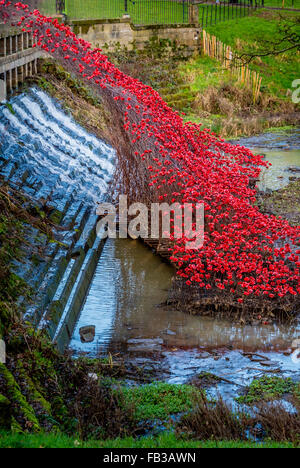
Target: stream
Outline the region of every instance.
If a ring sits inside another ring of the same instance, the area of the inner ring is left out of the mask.
[[[159,305],[166,301],[174,272],[172,268],[138,241],[126,239],[109,239],[104,246],[82,307],[70,337],[69,347],[76,357],[82,353],[91,357],[101,357],[111,353],[114,359],[122,358],[141,368],[155,380],[164,380],[174,383],[188,382],[196,375],[203,371],[212,373],[225,379],[209,390],[212,395],[221,394],[228,400],[232,400],[239,390],[255,377],[269,373],[299,379],[300,371],[300,362],[290,354],[292,341],[300,336],[300,324],[239,325],[223,320],[189,315]],[[0,173],[12,183],[21,186],[25,193],[37,199],[47,198],[56,203],[56,208],[63,211],[69,220],[68,210],[79,213],[89,205],[92,211],[97,201],[104,200],[113,171],[114,150],[79,126],[62,108],[59,103],[40,90],[33,88],[24,94],[14,97],[8,106],[0,106],[0,128],[3,140],[8,135],[1,157]],[[291,133],[271,133],[245,139],[236,142],[266,156],[273,166],[262,173],[259,185],[262,190],[274,190],[286,185],[292,177],[300,177],[300,131],[296,129]],[[80,327],[94,325],[96,330],[95,339],[89,343],[81,342]],[[75,260],[70,261],[70,271]],[[58,287],[59,295],[64,289]]]
[[[104,356],[109,352],[116,357],[121,356],[148,372],[157,379],[162,379],[174,383],[185,383],[201,372],[210,372],[229,381],[219,383],[209,390],[212,395],[220,394],[228,400],[233,400],[233,396],[244,386],[249,384],[253,378],[266,374],[283,376],[298,379],[300,374],[300,362],[290,354],[290,348],[294,339],[300,337],[300,324],[286,325],[271,324],[258,326],[233,324],[224,320],[188,315],[176,310],[159,306],[167,297],[173,274],[172,268],[164,263],[139,241],[120,240],[108,240],[105,246],[87,297],[74,331],[70,346],[77,355],[83,353],[93,357]],[[300,131],[296,130],[292,133],[272,133],[239,141],[238,143],[251,149],[257,153],[262,154],[273,164],[269,169],[262,172],[259,184],[261,190],[278,189],[288,184],[290,177],[300,177],[300,170],[291,172],[290,167],[300,166]],[[81,343],[79,331],[82,326],[94,324],[96,328],[95,340],[91,343]],[[256,353],[260,356],[251,355],[246,353]]]

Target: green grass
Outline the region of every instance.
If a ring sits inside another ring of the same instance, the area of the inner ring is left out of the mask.
[[[94,440],[83,442],[77,437],[69,437],[59,434],[38,434],[34,435],[5,433],[3,431],[0,435],[0,448],[293,448],[293,444],[285,442],[280,443],[269,441],[258,443],[253,442],[231,441],[201,441],[177,439],[173,432],[167,432],[155,437],[145,437],[137,439],[129,438],[102,441]]]
[[[194,387],[187,385],[182,385],[170,384],[163,382],[161,382],[135,387],[126,387],[122,389],[125,399],[129,404],[134,403],[136,407],[136,420],[159,419],[165,419],[170,415],[186,411],[192,407],[193,398],[197,392]]]
[[[182,2],[166,1],[161,5],[156,2],[150,2],[147,0],[137,0],[134,5],[131,1],[128,1],[128,13],[135,24],[180,23],[186,22],[188,17],[187,3],[184,8]],[[124,7],[124,0],[108,0],[104,1],[92,0],[66,0],[66,14],[73,19],[104,19],[121,18],[125,12]]]
[[[281,398],[284,394],[291,393],[296,389],[296,384],[289,378],[285,379],[275,376],[271,377],[267,376],[261,377],[263,378],[253,380],[247,390],[246,395],[241,396],[237,398],[237,401],[241,403],[252,404],[259,401],[264,400],[266,401]]]
[[[300,9],[300,0],[284,0],[284,8],[287,8]],[[265,0],[264,2],[265,6],[270,7],[282,8],[283,4],[283,0]]]
[[[135,0],[135,3],[128,0],[128,11],[134,23],[140,24],[175,23],[183,23],[188,21],[188,11],[187,4],[183,7],[182,0],[178,0],[178,3],[171,0],[162,0],[160,5],[157,0]],[[125,12],[124,4],[124,0],[66,0],[66,6],[65,12],[71,19],[108,19],[121,18]],[[220,6],[216,7],[212,5],[199,5],[199,10],[200,24],[202,21],[204,17],[204,26],[213,21],[223,21],[233,17],[245,15],[245,10],[231,4],[229,8]],[[55,0],[42,0],[41,4],[39,7],[42,12],[51,15],[56,15],[56,4]],[[300,8],[300,0],[285,0],[284,4],[285,8]],[[265,6],[278,8],[282,8],[282,0],[265,0]]]
[[[203,57],[199,56],[191,59],[187,62],[182,62],[179,67],[180,72],[182,76],[193,76],[193,79],[190,85],[192,91],[197,92],[202,92],[209,86],[213,86],[218,87],[222,83],[232,80],[231,74],[228,70],[224,70],[220,62],[216,60],[206,56]]]
[[[264,44],[275,39],[278,22],[280,19],[278,12],[264,10],[260,10],[251,16],[227,21],[205,28],[208,32],[214,35],[224,43],[231,46],[240,53],[257,50],[260,44]],[[249,67],[260,72],[263,78],[262,83],[263,89],[278,97],[286,97],[287,90],[291,89],[292,81],[300,77],[300,59],[295,50],[290,52],[278,55],[265,57],[256,59]],[[294,13],[284,13],[284,18],[294,17]]]

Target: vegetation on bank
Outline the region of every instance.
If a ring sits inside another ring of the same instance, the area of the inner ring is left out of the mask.
[[[6,316],[1,314],[2,330],[7,346],[7,366],[0,365],[0,415],[0,426],[7,431],[0,434],[0,446],[48,446],[52,447],[59,446],[140,447],[194,447],[234,446],[253,447],[253,442],[240,442],[249,426],[255,428],[257,420],[250,422],[246,417],[242,426],[233,411],[222,402],[210,402],[199,392],[194,395],[191,386],[181,386],[158,383],[142,387],[122,388],[126,372],[123,367],[109,366],[106,362],[82,359],[75,361],[66,356],[59,355],[43,332],[36,332],[29,323],[23,323],[19,314],[13,313],[19,309],[18,300],[21,289],[18,284],[11,293],[9,288],[1,288],[2,300],[6,305]],[[29,206],[20,218],[19,210],[13,211],[12,206],[16,203],[11,201],[5,205],[9,222],[3,221],[1,243],[0,272],[10,259],[6,260],[5,254],[11,252],[11,259],[18,254],[18,247],[24,243],[22,232],[25,223],[37,225],[51,235],[45,216],[41,211]],[[93,117],[103,118],[101,103],[93,100],[84,87],[60,69],[58,74],[50,79],[52,64],[48,64],[45,72],[50,77],[39,82],[54,95],[58,92],[61,96],[67,88],[71,88],[64,100],[66,107],[70,101],[70,112],[76,112],[76,106],[85,102],[93,109]],[[299,417],[291,419],[284,409],[280,409],[275,418],[268,420],[268,413],[262,420],[265,431],[259,438],[269,437],[273,440],[287,440],[292,442],[283,443],[267,442],[258,446],[279,446],[290,447],[297,444],[299,429]],[[185,413],[178,426],[176,434],[163,434],[157,437],[136,437],[146,433],[149,427],[149,419],[161,419],[181,412]],[[79,118],[83,124],[92,125],[88,121],[89,109]],[[14,200],[24,197],[21,192],[15,192]],[[71,102],[74,93],[76,97],[73,110]],[[92,126],[98,128],[99,121],[95,120]],[[4,200],[11,196],[6,190]],[[17,239],[12,230],[17,227]],[[90,376],[99,376],[99,382]],[[9,274],[15,275],[10,266]]]
[[[300,179],[290,182],[287,186],[275,191],[268,193],[260,194],[258,198],[259,207],[262,212],[271,213],[289,220],[290,224],[295,226],[300,225]]]
[[[274,48],[273,43],[278,41],[283,37],[283,33],[278,30],[279,24],[283,21],[292,21],[299,15],[294,12],[281,12],[269,10],[259,10],[249,17],[227,20],[226,25],[220,23],[213,26],[208,26],[207,31],[215,36],[220,40],[234,49],[238,55],[244,54],[259,53],[262,48],[266,51],[270,51]],[[276,55],[270,55],[263,57],[258,57],[251,61],[251,68],[259,72],[263,78],[263,91],[275,96],[288,100],[291,100],[292,82],[300,75],[300,52],[296,49]],[[298,28],[295,23],[294,29]]]
[[[18,261],[22,262],[23,257],[30,251],[33,256],[36,253],[33,245],[29,245],[29,241],[25,239],[29,227],[33,227],[50,239],[54,238],[53,237],[52,229],[54,225],[52,218],[48,218],[46,214],[47,206],[37,202],[37,203],[30,202],[20,191],[12,188],[0,178],[0,337],[9,331],[14,321],[19,319],[21,311],[21,307],[18,302],[19,298],[24,297],[28,299],[30,295],[30,291],[25,282],[16,273],[12,265]]]
[[[251,382],[250,386],[246,389],[245,394],[237,398],[237,401],[241,403],[251,404],[255,403],[259,401],[266,401],[278,399],[287,394],[293,394],[297,388],[297,384],[293,382],[291,378],[284,379],[280,377],[276,376],[268,376],[266,375],[256,380],[256,379]]]
[[[195,388],[189,385],[176,385],[163,382],[158,382],[143,386],[123,388],[123,391],[125,399],[128,403],[134,403],[136,409],[135,412],[135,416],[138,420],[159,419],[163,420],[169,416],[172,415],[190,410],[193,406],[193,402],[198,392]]]
[[[138,438],[129,437],[127,438],[102,441],[96,440],[83,441],[75,436],[69,437],[62,434],[16,434],[0,432],[0,448],[296,448],[291,442],[277,442],[267,441],[263,442],[227,441],[215,441],[211,440],[203,441],[179,439],[173,432],[166,432],[157,436],[150,436]]]
[[[277,56],[258,58],[251,63],[251,67],[259,72],[262,77],[262,90],[259,100],[253,105],[252,92],[240,84],[221,63],[208,57],[196,54],[189,58],[187,48],[176,46],[173,42],[153,37],[144,50],[138,50],[133,43],[133,51],[118,45],[113,52],[104,48],[104,52],[108,54],[110,60],[126,73],[139,79],[159,92],[170,107],[185,114],[184,119],[202,124],[225,137],[234,137],[258,133],[271,127],[297,124],[299,118],[295,113],[300,109],[291,99],[293,80],[297,78],[300,72],[300,53],[294,50]],[[273,39],[282,15],[285,18],[293,17],[293,13],[259,10],[250,16],[226,21],[207,27],[208,31],[226,44],[230,45],[239,53],[257,50],[260,38],[266,42]]]

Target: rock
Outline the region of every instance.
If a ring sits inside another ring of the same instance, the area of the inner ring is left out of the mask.
[[[260,361],[260,365],[267,367],[271,367],[277,365],[277,363],[273,362]]]
[[[79,331],[81,342],[86,343],[88,343],[93,342],[93,341],[95,337],[95,326],[84,326],[86,327],[81,327]]]
[[[169,335],[176,335],[176,332],[174,332],[168,329],[167,329],[162,333]]]
[[[206,359],[212,357],[212,356],[209,352],[205,351],[200,353],[202,354],[199,356],[201,359]]]
[[[97,381],[98,379],[98,375],[95,373],[89,373],[88,376],[91,380]]]
[[[291,346],[292,350],[299,349],[300,349],[300,338],[298,338],[294,340],[293,341]]]
[[[287,169],[291,172],[300,172],[300,167],[298,166],[291,166]]]

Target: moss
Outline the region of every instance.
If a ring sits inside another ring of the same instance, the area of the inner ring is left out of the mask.
[[[10,428],[11,424],[11,404],[9,400],[4,395],[0,394],[0,428]]]
[[[6,105],[6,106],[10,112],[11,112],[14,116],[15,112],[11,103],[8,102],[4,104]]]
[[[216,384],[221,381],[221,378],[216,375],[209,372],[204,372],[206,371],[202,372],[197,376],[197,378],[200,383],[200,385],[207,386],[215,385]]]
[[[58,225],[61,222],[63,215],[59,210],[53,210],[53,211],[49,217],[49,218],[53,223]]]
[[[273,377],[265,376],[261,378],[253,380],[250,385],[246,390],[246,394],[237,398],[238,403],[252,404],[258,402],[262,400],[266,401],[275,399],[280,398],[285,394],[294,392],[295,387],[295,383],[289,378],[285,379],[275,376]]]
[[[21,392],[20,388],[13,375],[6,367],[5,365],[0,363],[0,377],[5,381],[6,387],[7,395],[12,404],[13,409],[12,410],[15,417],[17,421],[20,416],[25,420],[25,424],[27,428],[34,432],[40,431],[40,426],[33,409]]]
[[[297,400],[299,405],[300,405],[300,383],[298,383],[297,385],[296,383],[294,390],[293,395],[296,400]]]
[[[19,361],[17,365],[17,369],[19,377],[23,380],[27,391],[27,397],[33,407],[39,406],[44,414],[51,416],[51,405],[37,389],[31,378],[27,375],[22,363]]]

